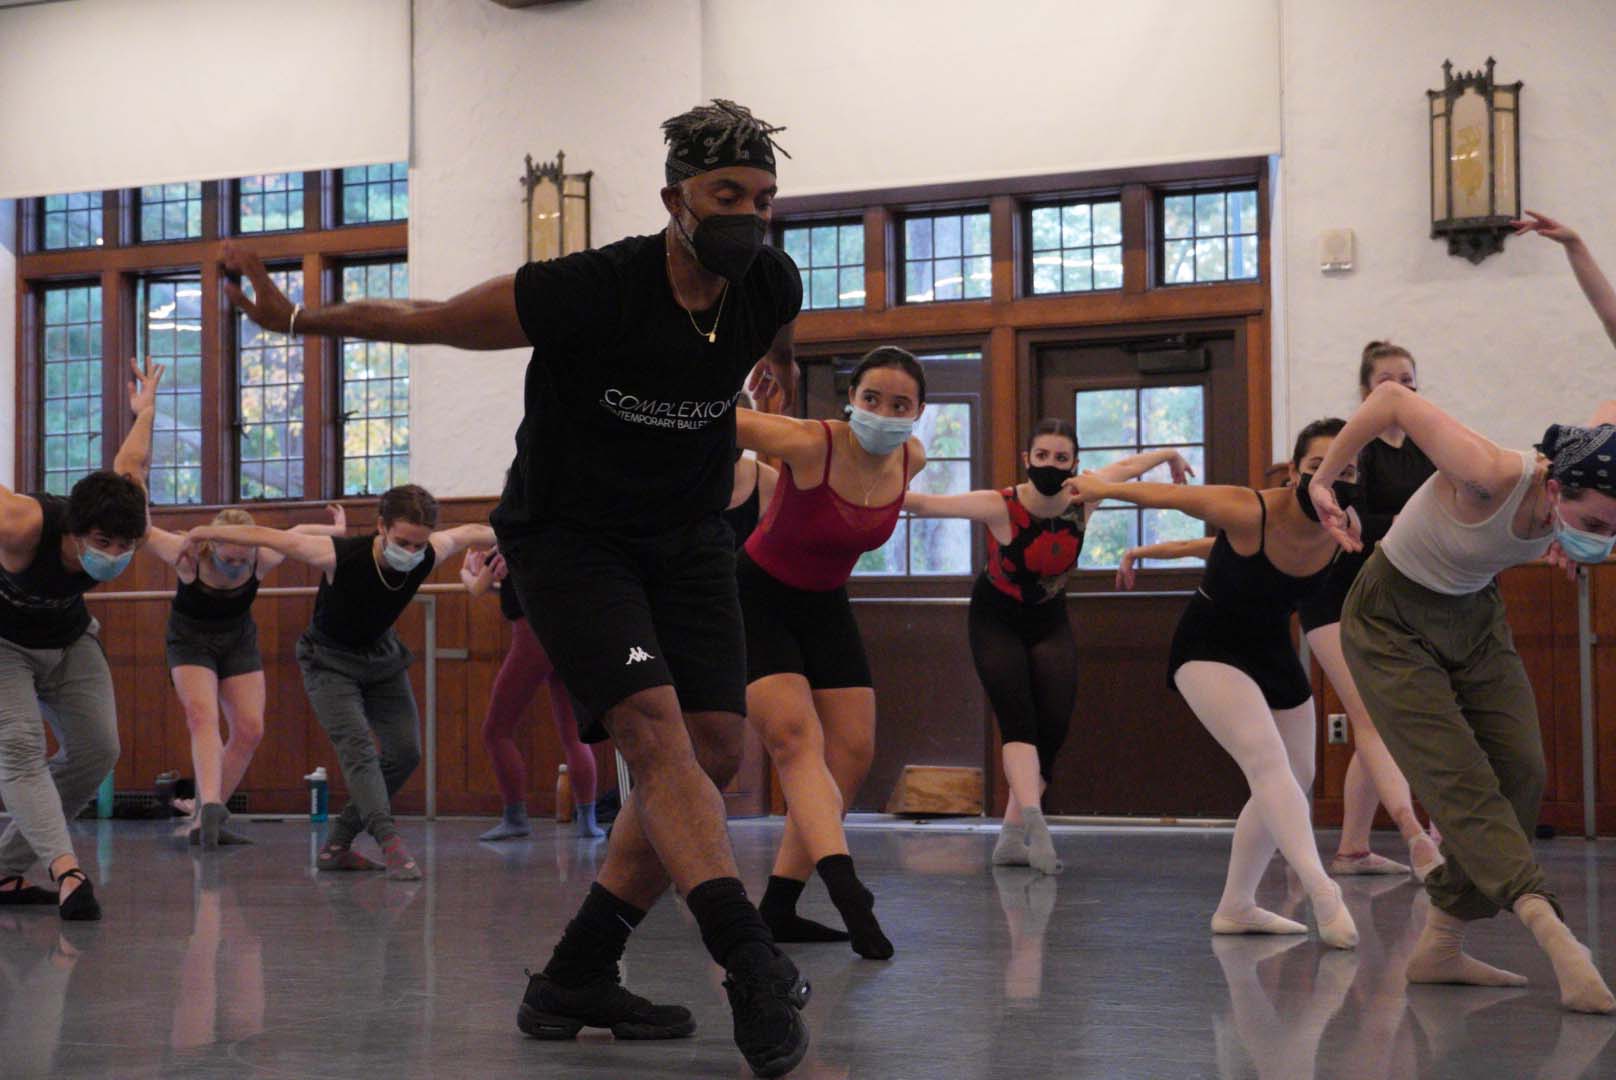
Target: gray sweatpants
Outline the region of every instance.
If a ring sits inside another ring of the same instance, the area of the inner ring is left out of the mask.
[[[67,823],[83,809],[117,761],[120,752],[111,672],[97,635],[98,626],[92,622],[90,630],[64,649],[29,649],[0,638],[0,796],[13,819],[0,837],[0,877],[22,875],[38,861],[48,867],[56,858],[74,853]],[[47,760],[44,723],[49,721],[60,750]]]
[[[317,717],[333,743],[351,798],[329,831],[328,842],[348,846],[361,831],[368,831],[381,844],[398,833],[389,801],[416,770],[421,756],[416,705],[406,672],[414,657],[391,629],[369,649],[360,652],[340,646],[311,628],[299,639],[296,652],[305,688]]]

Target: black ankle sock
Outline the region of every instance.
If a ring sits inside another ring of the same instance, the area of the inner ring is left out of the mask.
[[[615,974],[630,934],[644,919],[646,912],[616,897],[596,882],[566,929],[544,971],[546,976],[561,986],[576,987],[600,977]]]
[[[807,882],[771,875],[759,907],[760,914],[777,942],[800,943],[842,942],[849,940],[850,934],[800,916],[796,911],[796,905]]]
[[[747,898],[743,884],[737,878],[718,878],[701,883],[690,891],[686,898],[686,903],[697,922],[705,945],[716,962],[727,969],[729,956],[738,947],[749,944],[759,944],[773,951],[773,938],[758,911]]]
[[[884,934],[873,912],[874,897],[857,878],[850,855],[838,854],[823,858],[815,866],[825,884],[832,900],[849,928],[853,950],[868,959],[888,959],[894,954],[894,947]]]

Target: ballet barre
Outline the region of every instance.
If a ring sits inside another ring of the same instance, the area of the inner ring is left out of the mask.
[[[423,673],[425,686],[423,754],[426,820],[434,820],[437,815],[437,664],[439,660],[465,660],[470,657],[467,649],[440,649],[437,645],[437,617],[438,597],[445,594],[464,594],[468,591],[460,584],[429,584],[420,587],[410,601],[424,607]],[[111,593],[85,593],[85,600],[100,602],[126,602],[160,600],[173,600],[173,589],[165,590],[139,590]],[[315,597],[319,591],[316,586],[266,587],[258,589],[257,596],[282,597]]]

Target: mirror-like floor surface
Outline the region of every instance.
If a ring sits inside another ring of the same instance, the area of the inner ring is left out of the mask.
[[[1311,938],[1213,939],[1205,927],[1221,883],[1229,833],[1122,828],[1059,830],[1064,877],[987,868],[993,833],[928,826],[854,828],[852,850],[898,953],[890,964],[861,961],[841,944],[791,947],[816,988],[808,1013],[815,1043],[797,1078],[950,1078],[1455,1078],[1616,1076],[1616,1019],[1568,1015],[1559,1008],[1548,964],[1513,918],[1494,919],[1471,935],[1476,955],[1531,976],[1524,991],[1405,986],[1401,971],[1425,910],[1420,889],[1404,879],[1341,879],[1363,941],[1355,953],[1328,951]],[[405,822],[405,832],[427,873],[424,882],[396,885],[373,875],[316,875],[308,823],[246,822],[257,846],[201,856],[169,825],[118,822],[79,825],[76,840],[105,904],[104,922],[64,928],[50,908],[0,908],[0,1077],[111,1078],[744,1077],[719,980],[682,905],[664,901],[634,936],[626,962],[627,983],[642,994],[689,1005],[701,1026],[692,1040],[618,1045],[603,1033],[563,1045],[524,1040],[513,1023],[527,967],[539,968],[586,888],[604,849],[543,822],[526,843],[479,845],[483,821]],[[1610,978],[1616,975],[1616,842],[1542,842],[1540,852],[1570,918]],[[732,831],[748,887],[758,896],[781,826],[763,821],[737,823]],[[1263,889],[1269,907],[1306,919],[1298,891],[1275,862]],[[806,893],[805,914],[836,921],[820,885]],[[1402,857],[1395,835],[1376,836],[1383,853]]]

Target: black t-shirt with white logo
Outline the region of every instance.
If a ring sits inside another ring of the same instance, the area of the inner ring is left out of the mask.
[[[83,571],[69,571],[62,562],[61,543],[67,524],[67,499],[51,494],[31,495],[41,505],[42,523],[37,551],[29,567],[14,574],[0,568],[0,637],[29,649],[60,649],[72,644],[89,629],[91,619],[82,595],[100,583]]]
[[[551,261],[526,264],[516,275],[515,298],[519,317],[534,351],[526,372],[524,418],[516,436],[516,456],[492,522],[502,535],[515,535],[551,524],[587,532],[643,537],[681,527],[726,508],[733,481],[735,399],[748,372],[767,351],[779,330],[795,319],[802,302],[801,278],[789,255],[766,245],[740,285],[730,285],[720,307],[692,316],[678,305],[667,277],[665,235],[659,232]],[[716,341],[705,338],[717,318]]]

